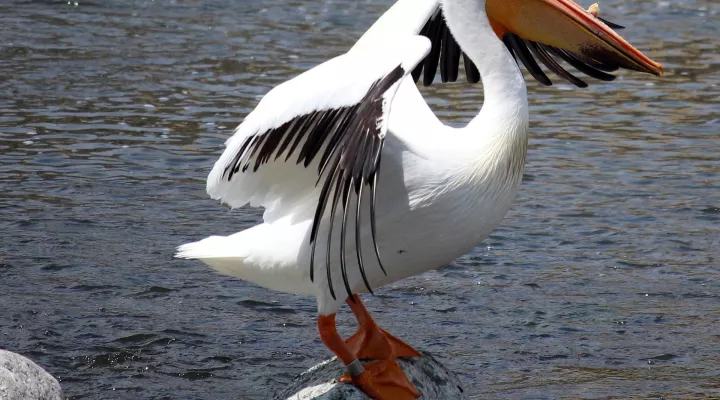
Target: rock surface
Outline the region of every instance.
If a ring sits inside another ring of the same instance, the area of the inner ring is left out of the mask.
[[[61,400],[64,398],[60,385],[56,379],[42,368],[24,356],[8,351],[0,349],[0,399],[5,400]]]
[[[290,386],[275,396],[275,400],[369,400],[367,396],[354,386],[337,382],[337,378],[345,374],[345,367],[334,357],[317,365],[300,375]],[[447,399],[456,399],[461,400],[467,398],[462,389],[456,375],[441,364],[428,352],[421,351],[421,358],[399,359],[399,363],[424,400]]]

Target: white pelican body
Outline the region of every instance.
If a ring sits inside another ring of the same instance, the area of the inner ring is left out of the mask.
[[[448,264],[483,241],[501,221],[514,200],[523,175],[527,147],[529,115],[525,82],[511,48],[538,80],[547,79],[534,61],[527,61],[528,47],[547,67],[579,86],[583,83],[543,56],[549,54],[541,46],[570,62],[576,59],[597,69],[594,76],[606,77],[605,71],[624,67],[659,74],[662,67],[642,55],[599,20],[568,0],[400,0],[347,52],[271,90],[238,128],[208,178],[208,194],[232,206],[265,206],[264,223],[227,237],[215,236],[179,247],[178,257],[200,259],[219,272],[244,279],[274,290],[316,296],[320,316],[319,323],[322,339],[348,367],[354,382],[369,394],[379,398],[411,398],[417,393],[400,384],[408,397],[373,386],[356,363],[358,358],[384,358],[381,351],[340,341],[334,329],[334,314],[347,298],[362,327],[370,323],[355,294]],[[446,37],[442,49],[456,55],[441,58],[441,64],[457,67],[461,48],[469,71],[468,59],[475,64],[483,82],[484,102],[478,115],[462,128],[449,127],[440,122],[423,100],[410,74],[419,64],[433,77],[432,53],[439,51],[438,35],[428,25],[444,21],[460,47],[454,52]],[[560,18],[556,27],[564,35],[557,35],[549,24],[528,17],[536,15]],[[392,342],[393,356],[417,354]],[[417,34],[424,30],[431,40]],[[563,39],[574,34],[582,39]]]
[[[377,241],[383,264],[387,266],[385,276],[374,258],[372,246],[363,247],[368,280],[374,288],[448,264],[480,243],[495,229],[511,206],[523,175],[528,131],[528,109],[525,83],[516,63],[498,39],[484,49],[479,48],[475,58],[489,62],[478,63],[481,72],[494,70],[503,73],[505,79],[498,79],[495,85],[485,85],[485,90],[495,89],[498,94],[486,93],[482,111],[464,129],[445,126],[429,108],[411,79],[405,79],[390,108],[388,135],[383,150],[377,197]],[[315,174],[306,188],[314,193],[293,205],[293,211],[276,219],[266,217],[277,212],[271,206],[266,212],[265,223],[227,237],[213,237],[181,247],[180,256],[199,258],[221,273],[241,278],[274,290],[317,296],[319,312],[325,315],[335,312],[348,296],[331,297],[324,271],[324,260],[317,265],[319,279],[309,280],[309,233],[320,187],[315,187]],[[438,6],[438,1],[401,0],[390,12],[398,12],[397,8],[410,6],[417,12],[419,3],[424,3],[427,12],[404,32],[394,25],[396,37],[415,35]],[[355,255],[354,238],[346,243],[348,280],[353,292],[365,291]],[[341,274],[339,249],[333,248],[331,263],[334,288],[344,291]],[[375,31],[370,31],[349,54],[364,52]],[[221,157],[209,177],[208,191],[213,193],[212,181],[225,166]],[[372,243],[369,226],[362,229],[361,243]],[[340,244],[340,230],[336,231],[330,243]],[[498,57],[484,58],[484,51],[496,52]],[[494,34],[488,25],[482,37]],[[232,154],[234,149],[229,144],[225,154]],[[342,71],[351,77],[352,72]]]

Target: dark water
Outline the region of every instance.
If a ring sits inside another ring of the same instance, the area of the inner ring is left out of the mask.
[[[259,222],[259,210],[228,211],[205,196],[204,179],[228,135],[270,87],[346,49],[388,6],[391,0],[255,0],[2,1],[0,7],[0,346],[29,356],[58,376],[70,399],[264,399],[301,371],[329,356],[316,335],[314,299],[272,292],[218,275],[198,263],[172,260],[174,246],[212,234],[229,234]],[[502,225],[481,247],[445,268],[386,287],[366,302],[381,324],[413,345],[433,352],[460,375],[466,390],[476,399],[631,398],[720,398],[720,3],[714,0],[611,1],[601,4],[604,17],[629,26],[623,35],[668,68],[663,79],[628,72],[612,83],[575,91],[565,84],[546,89],[531,82],[532,131],[526,179],[515,206]],[[456,83],[426,91],[426,97],[446,122],[468,121],[481,102],[480,89]],[[353,329],[346,312],[339,320],[343,333]]]

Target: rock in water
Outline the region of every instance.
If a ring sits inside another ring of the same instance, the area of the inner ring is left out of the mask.
[[[61,400],[64,398],[60,385],[56,379],[42,368],[24,356],[8,351],[0,349],[0,399],[5,400]]]
[[[334,357],[317,365],[300,375],[293,384],[275,396],[275,400],[368,400],[367,396],[354,386],[337,382],[337,378],[345,374],[345,367]],[[422,395],[421,399],[427,400],[452,399],[462,400],[467,398],[462,389],[456,375],[441,364],[428,352],[421,351],[421,357],[398,359],[400,365],[412,383]]]

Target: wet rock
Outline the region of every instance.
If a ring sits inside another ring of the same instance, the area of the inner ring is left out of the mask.
[[[42,368],[27,358],[18,354],[8,351],[0,349],[0,399],[5,400],[63,400],[63,395],[62,390],[57,380]]]
[[[359,389],[351,385],[337,382],[337,378],[345,374],[345,367],[334,357],[317,365],[300,375],[290,386],[275,396],[275,400],[369,400]],[[462,389],[456,375],[441,364],[428,352],[421,351],[421,357],[405,359],[399,359],[399,363],[424,400],[447,399],[456,399],[461,400],[467,398]]]

